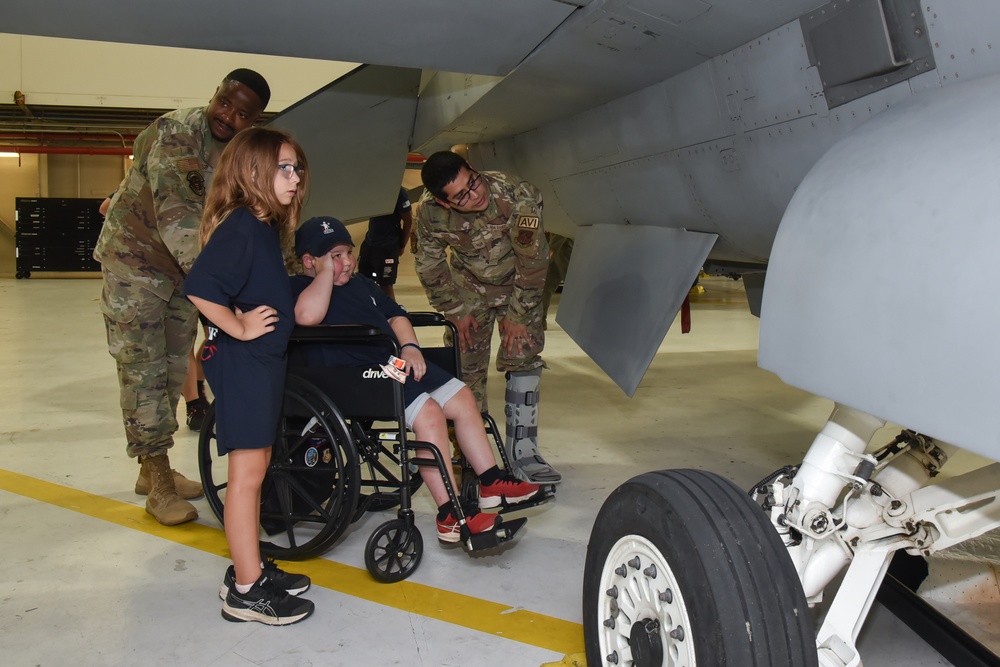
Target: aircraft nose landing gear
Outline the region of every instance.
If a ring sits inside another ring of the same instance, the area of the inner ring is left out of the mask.
[[[588,664],[592,667],[711,667],[736,664],[740,667],[817,667],[817,654],[811,617],[794,567],[784,546],[767,517],[748,495],[723,478],[703,471],[673,470],[643,474],[625,483],[608,498],[595,521],[586,557],[583,599],[583,615]]]

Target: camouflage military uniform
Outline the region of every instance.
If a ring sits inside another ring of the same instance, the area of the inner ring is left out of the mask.
[[[541,300],[547,272],[549,252],[542,225],[542,200],[540,191],[529,183],[515,180],[499,172],[482,172],[491,195],[488,209],[478,213],[462,213],[439,206],[428,191],[421,197],[415,217],[417,248],[414,258],[417,274],[427,293],[431,306],[451,319],[458,319],[472,313],[480,328],[472,332],[473,346],[462,354],[462,378],[472,389],[482,410],[487,411],[486,382],[494,322],[505,316],[512,324],[527,325],[529,344],[522,355],[507,356],[501,345],[495,365],[499,371],[528,371],[544,365],[540,355],[544,345],[543,318]]]
[[[181,290],[183,279],[198,253],[198,231],[210,175],[223,146],[211,136],[204,108],[170,111],[146,128],[134,142],[134,162],[114,196],[93,255],[101,263],[104,282],[101,305],[105,320],[110,355],[117,361],[121,404],[129,457],[159,455],[171,447],[177,426],[176,409],[196,333],[197,311]]]

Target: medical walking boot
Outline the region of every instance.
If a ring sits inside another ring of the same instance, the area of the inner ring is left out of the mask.
[[[507,372],[505,416],[506,420],[505,450],[514,474],[519,478],[529,483],[542,485],[561,483],[561,475],[539,455],[537,444],[539,387],[542,368],[538,367],[529,371]]]
[[[198,515],[197,509],[193,505],[178,494],[174,481],[174,477],[167,455],[143,458],[143,463],[148,469],[151,486],[146,502],[146,512],[152,515],[159,523],[169,526],[181,524],[195,519]]]
[[[175,488],[179,496],[184,499],[192,499],[200,497],[205,494],[201,483],[196,481],[190,480],[175,470],[171,470],[173,477]],[[151,489],[150,475],[147,461],[142,459],[138,478],[135,485],[135,493],[139,495],[148,495]]]

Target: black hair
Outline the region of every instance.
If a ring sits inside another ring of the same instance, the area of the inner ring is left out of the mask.
[[[261,110],[265,109],[270,99],[270,89],[264,77],[255,71],[244,68],[239,68],[227,74],[223,81],[224,86],[230,82],[237,82],[244,85],[256,94],[261,102]]]
[[[471,171],[471,167],[463,157],[451,151],[439,151],[427,158],[421,169],[421,177],[424,187],[435,197],[442,200],[446,200],[447,196],[444,191],[444,187],[454,181],[463,167]]]

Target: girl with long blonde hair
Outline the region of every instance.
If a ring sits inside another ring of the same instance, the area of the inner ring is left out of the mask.
[[[286,363],[285,351],[294,322],[294,304],[285,259],[288,255],[309,181],[306,160],[300,145],[287,132],[253,127],[234,136],[221,155],[207,199],[199,235],[203,248],[187,278],[184,291],[208,322],[208,334],[201,357],[206,378],[215,397],[216,438],[219,455],[228,455],[228,472],[223,524],[234,564],[227,569],[220,592],[223,617],[231,621],[255,621],[271,625],[286,625],[306,618],[315,610],[312,602],[297,596],[311,586],[308,577],[284,572],[272,562],[262,563],[258,540],[261,488],[277,432],[282,403]]]

